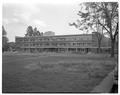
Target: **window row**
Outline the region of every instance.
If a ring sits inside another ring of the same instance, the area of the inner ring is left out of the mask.
[[[88,37],[82,38],[73,37],[75,38],[70,37],[72,38],[48,38],[50,37],[42,38],[36,38],[32,37],[34,38],[27,38],[21,39],[23,38],[16,39],[16,41],[21,42],[31,42],[44,41],[78,41],[82,40],[80,41],[89,40],[87,41],[92,40]]]
[[[23,46],[91,46],[93,44],[91,43],[29,43],[31,44],[25,43],[27,44],[23,44]]]

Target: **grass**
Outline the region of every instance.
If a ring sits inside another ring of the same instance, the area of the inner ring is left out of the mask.
[[[117,60],[109,57],[110,56],[104,55],[93,55],[95,54],[89,55],[84,55],[66,54],[68,55],[62,54],[55,54],[51,55],[45,54],[19,54],[3,54],[3,65],[2,80],[3,78],[2,85],[2,91],[5,92],[82,92],[89,92],[97,85],[101,82],[103,78],[107,76],[108,73],[112,71]]]

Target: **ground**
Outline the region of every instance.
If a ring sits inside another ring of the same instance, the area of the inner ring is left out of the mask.
[[[117,61],[118,60],[114,58],[110,58],[109,55],[97,54],[87,54],[83,55],[77,54],[48,54],[50,53],[46,54],[45,53],[41,54],[28,54],[10,53],[5,53],[1,56],[3,56],[3,60],[2,64],[3,68],[2,77],[2,91],[5,92],[89,92],[97,85],[107,76],[107,74],[113,70],[115,65]]]

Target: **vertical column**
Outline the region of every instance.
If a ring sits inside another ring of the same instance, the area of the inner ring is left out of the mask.
[[[77,52],[77,48],[75,48],[75,52]]]
[[[38,52],[36,46],[35,49],[35,53],[37,53]]]
[[[66,52],[68,52],[68,48],[66,48]]]

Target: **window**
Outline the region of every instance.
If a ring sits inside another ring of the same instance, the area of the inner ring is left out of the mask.
[[[42,41],[42,38],[40,38],[37,40]]]
[[[78,39],[74,38],[74,42],[75,41]]]
[[[32,42],[30,45],[31,46],[33,46]]]
[[[29,40],[28,38],[24,38],[25,43],[26,41],[30,41]]]
[[[41,43],[38,45],[43,46],[43,44]]]
[[[69,43],[66,45],[70,46],[72,44]]]
[[[53,42],[54,41],[58,40],[56,38],[52,38]]]
[[[64,38],[59,38],[60,41],[64,41],[66,39]]]
[[[30,41],[33,41],[31,42],[35,41],[35,38],[31,38]]]
[[[45,41],[49,41],[49,38],[44,38]]]
[[[87,40],[90,40],[88,37]]]
[[[24,40],[21,38],[16,39],[17,42],[22,42]]]
[[[34,46],[37,44],[33,43],[33,47]]]
[[[24,44],[24,46],[28,46],[28,44]]]
[[[75,44],[77,43],[73,43],[73,46],[77,45]]]
[[[50,44],[48,43],[43,44],[46,46],[47,46]]]
[[[52,43],[53,46],[57,46],[57,43]]]
[[[80,44],[82,43],[77,43],[78,46],[82,45]]]

